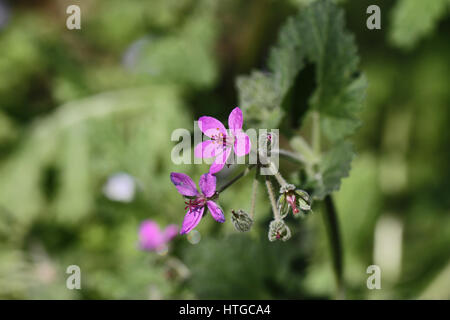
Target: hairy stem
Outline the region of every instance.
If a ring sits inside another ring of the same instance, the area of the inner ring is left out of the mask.
[[[272,184],[269,178],[267,176],[265,181],[269,197],[271,204],[274,217],[275,220],[281,220],[280,213],[279,215],[278,209],[276,203],[275,196],[273,190]]]
[[[252,170],[255,165],[249,165],[246,169],[239,174],[224,185],[216,192],[220,193],[222,192],[237,181],[241,178],[245,176]]]
[[[336,209],[332,197],[329,195],[327,195],[324,200],[325,207],[324,218],[327,231],[332,258],[333,266],[335,277],[337,289],[337,299],[345,299],[345,291],[343,271],[343,253],[341,240],[340,236],[338,218]]]
[[[274,165],[273,163],[269,161],[269,168],[272,173],[276,179],[278,183],[281,187],[286,186],[287,184],[286,180],[285,180],[279,171]]]
[[[297,153],[287,150],[283,149],[279,149],[278,152],[276,151],[271,151],[274,153],[278,153],[281,156],[293,162],[303,164],[307,163],[306,159],[301,155]]]
[[[281,187],[286,186],[287,184],[286,180],[283,178],[279,171],[274,174],[274,175],[276,179]]]

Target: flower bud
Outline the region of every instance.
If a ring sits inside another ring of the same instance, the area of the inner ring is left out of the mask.
[[[293,191],[295,191],[296,188],[295,185],[291,184],[287,184],[283,186],[280,189],[280,193],[287,193]]]
[[[292,184],[286,184],[279,189],[281,194],[279,198],[277,203],[278,207],[280,213],[283,218],[288,214],[290,207],[292,210],[294,215],[307,211],[311,210],[310,198],[309,194],[305,191],[298,189]]]
[[[250,230],[252,226],[254,221],[253,220],[248,213],[242,210],[237,210],[239,211],[232,210],[232,213],[231,220],[233,224],[237,231],[244,232],[246,232]]]
[[[287,200],[286,202],[286,198],[285,194],[281,194],[278,199],[277,201],[277,205],[278,211],[279,211],[282,218],[285,218],[287,215],[289,211],[289,206]]]
[[[269,241],[274,242],[272,241],[279,240],[286,241],[290,239],[291,235],[291,232],[287,225],[285,224],[283,220],[272,220],[269,226],[269,231],[268,235]]]

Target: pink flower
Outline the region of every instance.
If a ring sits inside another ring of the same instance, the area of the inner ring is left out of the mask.
[[[195,148],[194,153],[197,158],[209,158],[216,157],[210,168],[209,173],[214,174],[220,171],[224,166],[233,149],[237,156],[243,156],[249,153],[251,148],[249,136],[242,131],[243,121],[243,117],[241,109],[237,107],[230,113],[228,120],[229,130],[228,132],[220,121],[212,117],[204,116],[199,118],[198,123],[200,130],[211,139],[198,144]]]
[[[202,193],[199,193],[194,182],[192,180],[188,175],[181,173],[171,172],[171,180],[176,187],[179,193],[188,198],[185,209],[188,209],[183,222],[180,234],[186,234],[188,233],[197,226],[203,216],[204,211],[207,206],[213,218],[218,222],[223,223],[225,219],[222,209],[212,200],[217,198],[216,189],[216,177],[208,173],[201,176],[199,184]]]
[[[278,200],[278,208],[280,212],[283,216],[288,214],[290,207],[294,215],[311,210],[311,200],[309,194],[305,191],[298,189],[292,184],[286,184],[279,189],[281,194]]]
[[[155,222],[151,220],[147,220],[142,222],[139,228],[139,245],[141,249],[151,251],[161,251],[166,247],[167,243],[171,241],[176,235],[178,231],[178,227],[172,224],[168,226],[163,230],[160,229],[159,225]]]

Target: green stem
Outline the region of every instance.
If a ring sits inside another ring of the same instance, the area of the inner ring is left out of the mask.
[[[276,203],[275,196],[273,190],[272,184],[268,176],[266,176],[266,180],[265,181],[269,197],[271,204],[274,217],[275,220],[281,220],[281,217],[278,211],[278,209]]]
[[[286,181],[278,170],[275,169],[273,163],[270,163],[270,167],[269,167],[272,173],[281,187],[283,187],[287,185],[287,183]]]
[[[325,208],[324,218],[328,236],[331,253],[332,254],[333,266],[335,277],[337,289],[337,299],[345,299],[345,291],[343,271],[343,253],[342,246],[339,229],[339,225],[338,220],[337,213],[332,197],[329,195],[327,195],[324,200]]]
[[[237,181],[241,178],[247,175],[255,165],[249,165],[246,169],[239,174],[224,185],[216,192],[220,194],[222,192]]]
[[[283,149],[279,149],[278,152],[279,155],[287,159],[300,164],[304,164],[307,163],[306,159],[301,155],[297,153]],[[277,151],[273,151],[274,153]]]

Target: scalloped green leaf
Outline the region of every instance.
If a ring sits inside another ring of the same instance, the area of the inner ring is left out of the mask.
[[[317,174],[318,178],[313,183],[314,190],[313,195],[315,199],[322,199],[327,195],[335,191],[339,190],[341,184],[341,180],[349,175],[351,167],[351,163],[355,155],[352,144],[347,141],[342,141],[336,145],[326,153],[323,156],[319,165],[319,173]]]
[[[277,44],[271,51],[268,62],[269,73],[254,72],[249,76],[240,77],[237,82],[240,105],[251,125],[258,127],[272,128],[280,124],[283,113],[281,106],[295,81],[302,81],[297,76],[307,62],[315,66],[316,87],[309,101],[309,116],[313,111],[319,114],[321,132],[330,145],[329,151],[324,153],[320,159],[318,172],[310,177],[309,185],[313,187],[315,196],[320,199],[339,188],[342,178],[349,174],[350,164],[354,155],[352,145],[344,140],[360,126],[359,113],[363,107],[366,92],[367,82],[364,76],[358,72],[359,59],[353,35],[345,29],[344,11],[331,0],[318,0],[309,5],[292,18],[281,28]]]

